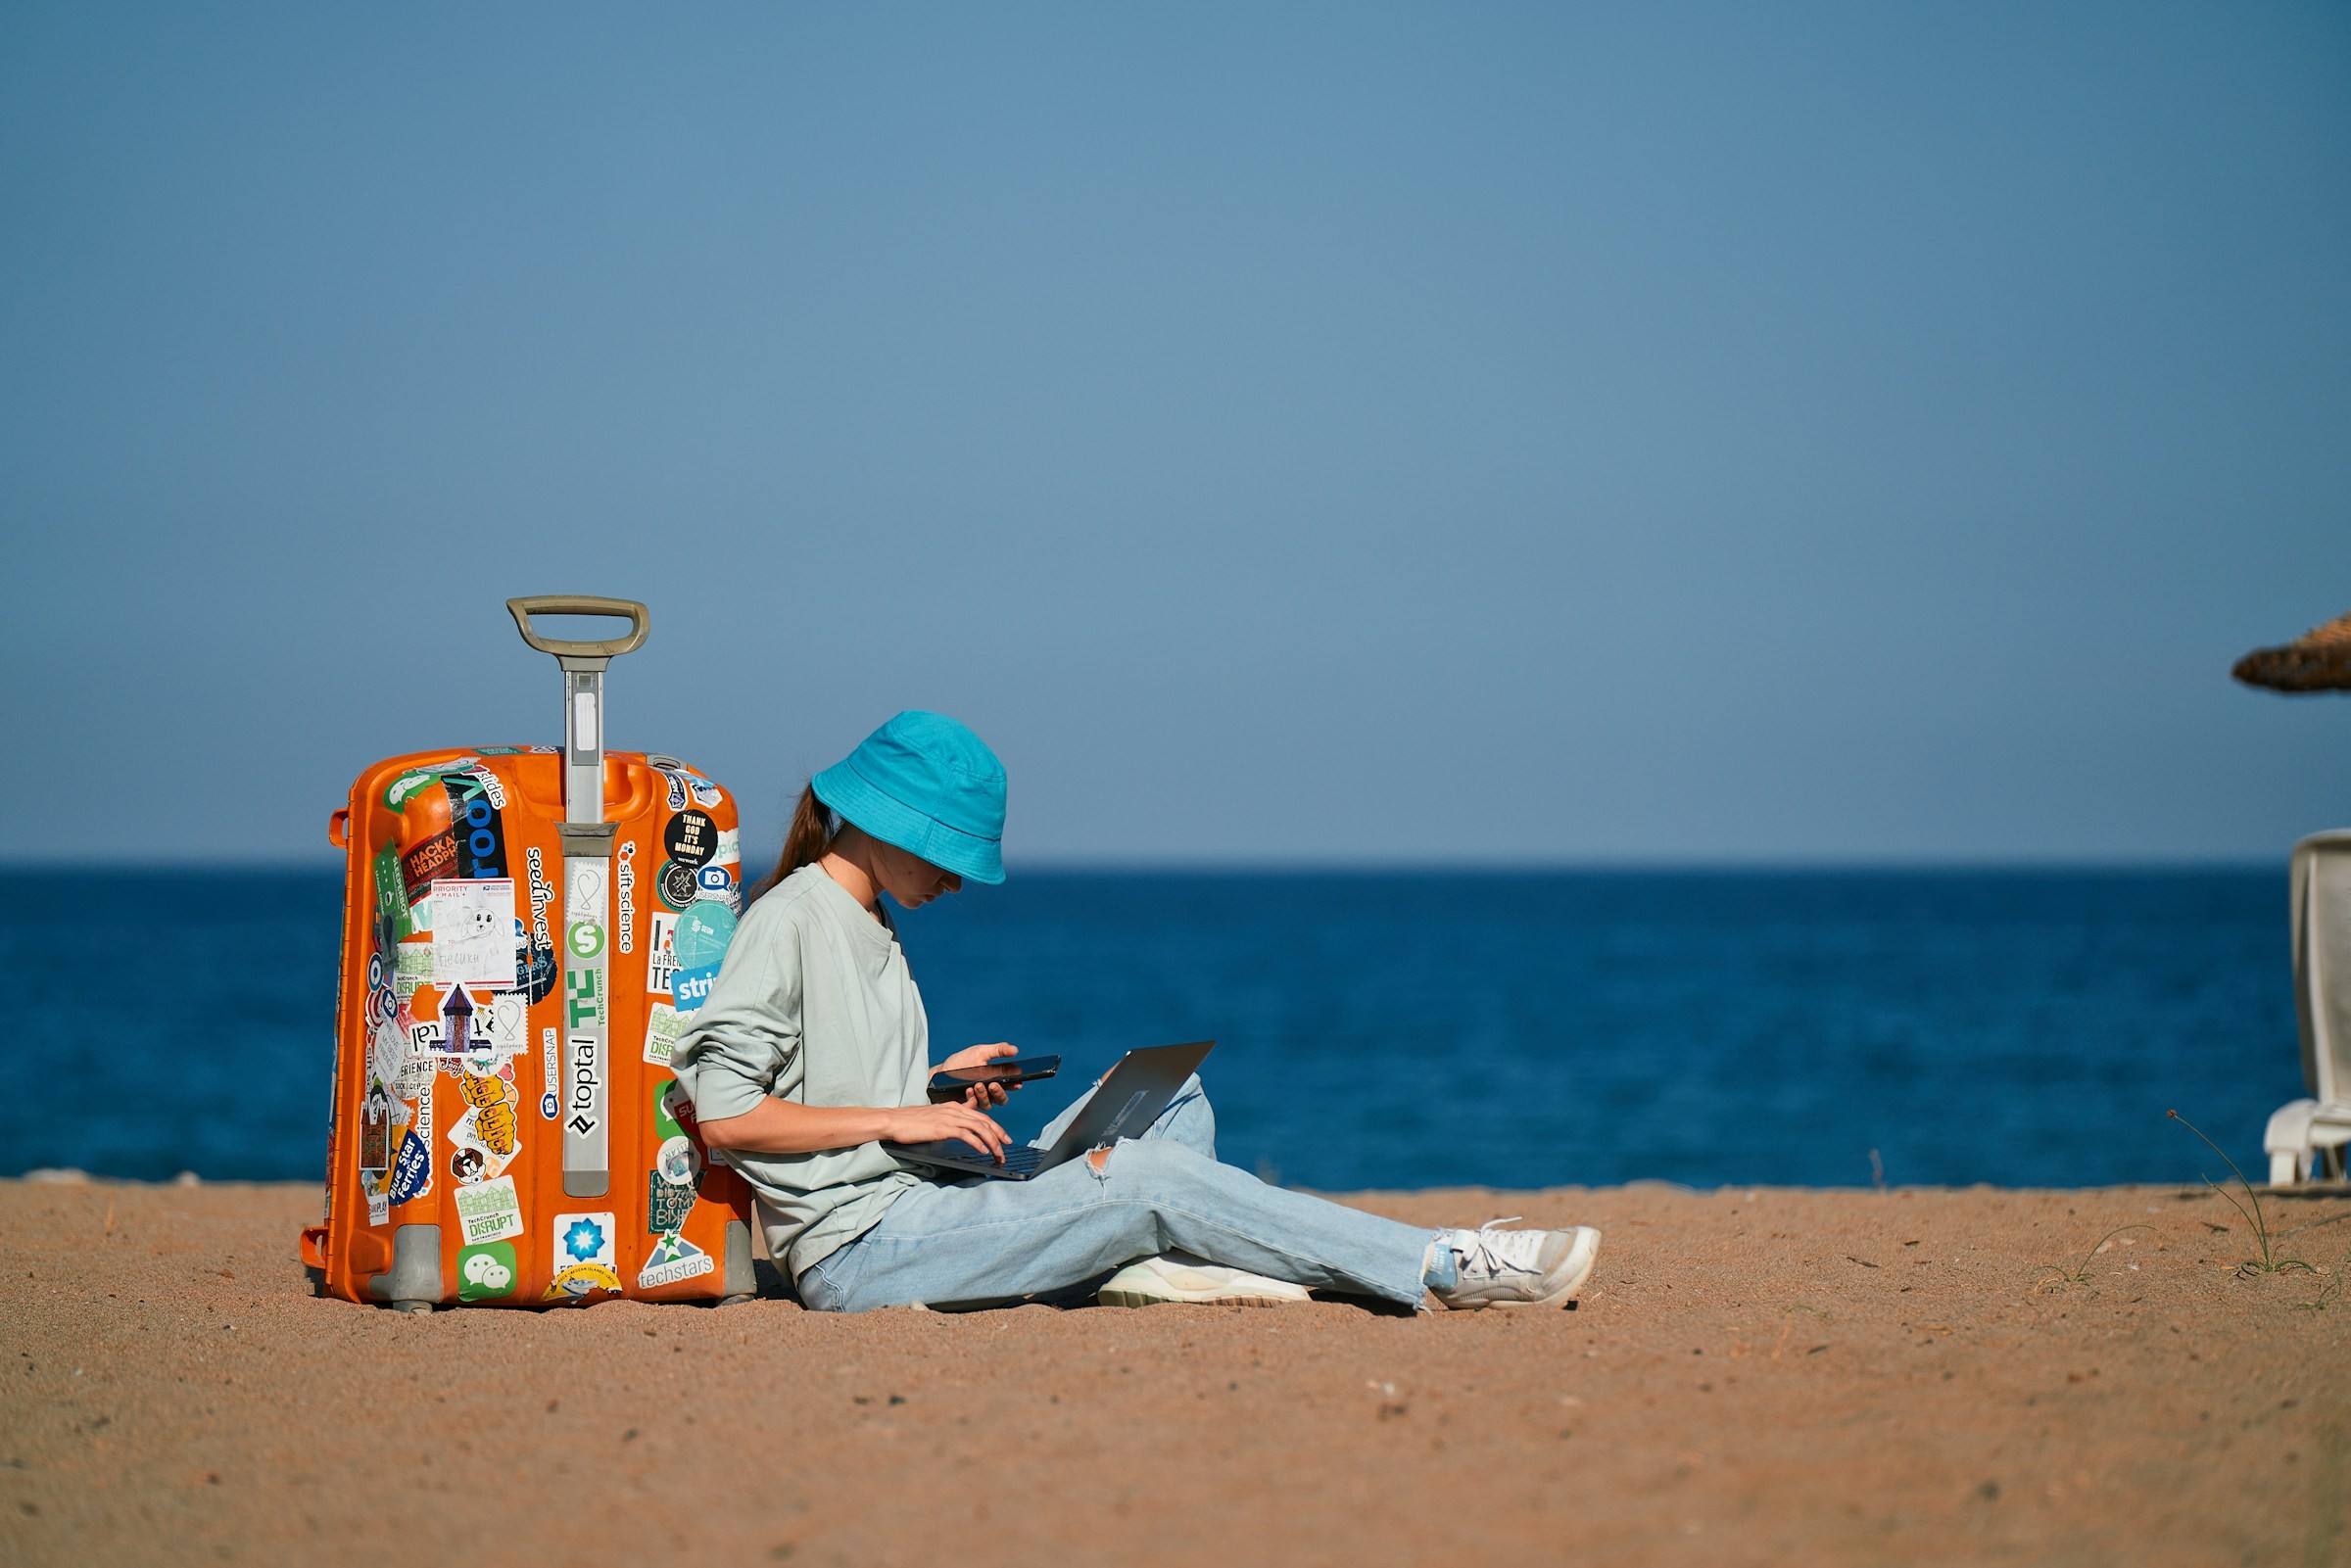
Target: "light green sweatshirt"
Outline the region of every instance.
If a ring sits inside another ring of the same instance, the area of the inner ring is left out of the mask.
[[[673,1068],[703,1121],[743,1115],[770,1096],[815,1107],[897,1107],[925,1103],[929,1073],[927,1019],[902,950],[892,933],[816,865],[795,872],[754,903],[742,921],[708,997],[674,1053]],[[893,1200],[919,1182],[876,1142],[852,1148],[791,1156],[728,1151],[723,1157],[755,1188],[770,1254],[795,1275],[872,1227]]]

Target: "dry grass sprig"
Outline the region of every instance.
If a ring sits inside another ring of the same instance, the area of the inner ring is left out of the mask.
[[[2253,1229],[2260,1253],[2260,1258],[2243,1260],[2236,1271],[2240,1278],[2258,1274],[2273,1274],[2295,1269],[2315,1273],[2319,1271],[2303,1259],[2276,1257],[2274,1242],[2259,1197],[2252,1185],[2223,1149],[2175,1110],[2168,1110],[2166,1116],[2183,1125],[2227,1164],[2242,1189],[2246,1200],[2240,1203],[2236,1196],[2204,1175],[2206,1184],[2230,1202]]]
[[[2090,1262],[2117,1236],[2132,1230],[2156,1228],[2144,1221],[2118,1226],[2106,1233],[2087,1252],[2078,1267],[2069,1272],[2058,1264],[2040,1264],[2042,1276],[2035,1283],[2038,1290],[2062,1291],[2070,1286],[2091,1287],[2088,1271]]]

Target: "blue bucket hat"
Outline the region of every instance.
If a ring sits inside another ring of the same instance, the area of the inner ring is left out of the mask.
[[[898,714],[867,736],[845,760],[814,776],[810,785],[822,803],[867,833],[970,880],[991,885],[1003,882],[1000,847],[1006,805],[1006,773],[996,756],[970,728],[944,715],[912,709]]]

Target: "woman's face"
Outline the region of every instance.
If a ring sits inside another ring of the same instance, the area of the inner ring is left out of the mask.
[[[887,891],[900,906],[909,909],[917,908],[937,897],[959,891],[962,884],[960,877],[937,867],[909,852],[875,839],[873,865],[883,891]]]

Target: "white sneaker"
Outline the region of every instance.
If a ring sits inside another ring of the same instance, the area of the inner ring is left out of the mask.
[[[1125,1266],[1103,1286],[1096,1299],[1103,1306],[1135,1307],[1168,1303],[1186,1303],[1269,1307],[1310,1300],[1306,1287],[1204,1261],[1184,1254],[1156,1256]]]
[[[1451,1290],[1429,1292],[1437,1303],[1448,1309],[1473,1309],[1503,1306],[1564,1306],[1575,1297],[1594,1267],[1601,1234],[1589,1225],[1555,1231],[1495,1229],[1507,1220],[1493,1220],[1475,1230],[1452,1229],[1442,1232],[1436,1245],[1449,1247],[1456,1254],[1458,1278]]]

